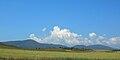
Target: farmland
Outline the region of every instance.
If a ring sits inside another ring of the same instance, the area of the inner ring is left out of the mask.
[[[16,49],[0,49],[0,59],[3,60],[8,60],[6,59],[11,60],[16,60],[14,59],[18,60],[16,59],[22,60],[20,59],[25,60],[29,60],[27,59],[32,60],[120,60],[120,52],[107,52],[103,51],[91,52],[62,52],[48,51],[42,51],[30,50]]]

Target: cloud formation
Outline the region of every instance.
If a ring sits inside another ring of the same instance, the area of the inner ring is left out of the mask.
[[[53,30],[49,33],[51,34],[43,38],[42,39],[38,38],[33,34],[30,35],[30,39],[34,40],[40,43],[44,43],[55,44],[60,44],[68,46],[81,45],[88,45],[99,44],[106,45],[114,47],[119,47],[120,48],[119,44],[120,46],[120,37],[115,37],[107,38],[103,35],[104,36],[100,36],[95,33],[94,32],[89,34],[88,37],[83,37],[82,34],[77,34],[73,32],[72,32],[68,29],[61,29],[57,26],[54,26]]]
[[[82,36],[75,33],[71,32],[67,29],[61,29],[57,26],[56,26],[52,29],[54,30],[50,32],[50,35],[42,39],[42,42],[47,43],[56,44],[60,44],[64,45],[71,46],[78,44],[80,44],[80,42],[78,38]]]
[[[41,43],[41,39],[35,36],[35,34],[30,34],[29,38],[27,39],[31,39],[36,41],[40,43]]]
[[[97,36],[96,33],[91,33],[90,32],[89,37],[92,37],[90,38]]]

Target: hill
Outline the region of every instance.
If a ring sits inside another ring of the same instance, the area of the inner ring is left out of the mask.
[[[2,43],[0,43],[0,49],[18,49],[18,47],[13,46],[4,44]]]
[[[33,40],[29,39],[30,40],[17,41],[13,41],[3,42],[4,44],[14,46],[21,48],[28,49],[36,49],[49,48],[68,48],[73,49],[71,48],[80,49],[86,49],[99,50],[114,50],[116,49],[108,46],[100,45],[91,45],[87,46],[83,45],[77,45],[72,47],[68,47],[63,45],[51,44],[39,43]]]
[[[33,40],[29,39],[30,40],[19,41],[15,41],[3,42],[5,44],[15,46],[22,48],[33,49],[35,49],[38,48],[36,49],[41,48],[56,48],[65,47],[67,46],[53,44],[49,44],[39,43]]]
[[[83,45],[77,45],[73,47],[79,49],[80,49],[84,48],[82,49],[87,49],[100,50],[112,50],[116,49],[108,46],[100,45],[91,45],[87,46]]]

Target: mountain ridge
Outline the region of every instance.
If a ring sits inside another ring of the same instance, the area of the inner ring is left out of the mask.
[[[3,43],[0,42],[0,50],[1,48],[4,49],[21,49],[15,46],[7,45]]]
[[[100,50],[112,50],[116,49],[108,46],[97,44],[95,45],[87,45],[89,46],[82,45],[78,45],[74,46],[74,48],[83,49],[87,49]]]
[[[32,49],[41,48],[53,48],[66,47],[66,46],[54,44],[49,44],[39,43],[33,40],[29,39],[28,40],[20,41],[15,41],[3,42],[4,44],[16,46],[22,48]]]
[[[7,45],[10,45],[15,46],[21,48],[33,49],[40,48],[63,48],[68,47],[63,45],[57,44],[51,44],[39,43],[31,39],[27,39],[29,40],[18,41],[14,41],[2,42],[3,43]],[[100,50],[112,50],[116,49],[108,46],[97,44],[95,45],[87,45],[89,46],[81,45],[76,45],[71,48],[83,49],[87,49]]]

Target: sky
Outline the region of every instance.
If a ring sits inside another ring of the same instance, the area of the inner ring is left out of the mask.
[[[62,35],[61,30],[65,33],[69,33],[73,38],[71,40],[75,38],[77,33],[77,37],[81,35],[85,38],[88,38],[88,40],[95,40],[100,36],[105,36],[105,37],[107,41],[113,38],[117,39],[117,41],[116,42],[120,41],[119,36],[120,38],[120,0],[33,0],[0,0],[0,41],[9,41],[24,40],[29,38],[29,35],[33,37],[32,40],[36,35],[41,41],[41,39],[44,40],[44,39],[48,41],[48,39],[45,39],[56,34],[56,29],[53,28],[57,28],[60,33],[60,35],[64,36],[65,34]],[[68,44],[62,41],[61,43],[67,45],[75,45],[73,44]],[[97,37],[92,38],[92,39],[90,38],[91,34]],[[116,43],[118,47],[119,47],[120,43]],[[60,38],[63,40],[66,40],[62,38]],[[53,41],[53,38],[49,38],[52,39]],[[58,39],[58,34],[57,37]],[[64,30],[65,28],[65,32]],[[75,37],[74,35],[75,33]],[[82,39],[84,40],[86,39]],[[42,42],[44,42],[43,40]],[[55,43],[57,43],[56,41]],[[78,44],[80,44],[79,42]],[[109,42],[110,44],[110,41]]]

